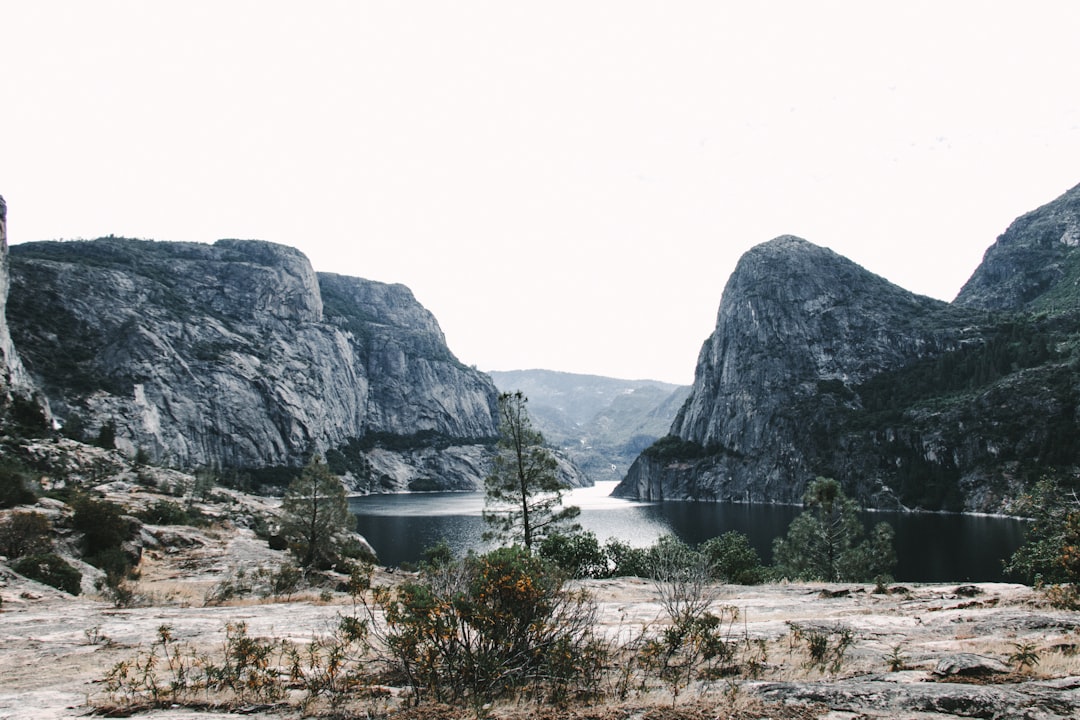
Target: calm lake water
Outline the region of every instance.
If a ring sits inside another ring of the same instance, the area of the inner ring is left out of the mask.
[[[785,533],[790,522],[802,510],[792,507],[679,502],[644,503],[607,497],[617,483],[604,481],[591,488],[576,489],[564,496],[564,503],[581,507],[580,525],[596,534],[601,543],[614,536],[636,547],[648,546],[663,534],[672,534],[693,545],[733,529],[746,534],[765,562],[771,560],[772,538]],[[884,520],[895,527],[898,562],[894,575],[899,582],[1002,581],[1001,563],[1023,542],[1023,523],[1018,520],[958,515],[890,513],[868,513],[863,516],[868,525]],[[382,564],[392,566],[421,559],[424,549],[445,538],[457,555],[486,548],[481,538],[484,529],[482,493],[417,493],[350,498],[350,507],[358,517],[358,528],[376,550]]]

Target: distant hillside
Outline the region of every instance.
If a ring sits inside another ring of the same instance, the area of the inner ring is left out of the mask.
[[[534,423],[551,445],[561,448],[593,481],[621,479],[636,456],[657,439],[664,436],[690,391],[690,387],[649,380],[625,380],[544,370],[519,370],[488,372],[499,390],[505,392],[522,391],[529,399],[528,408]]]

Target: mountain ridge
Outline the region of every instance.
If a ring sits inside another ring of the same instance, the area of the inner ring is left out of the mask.
[[[664,440],[637,457],[615,494],[644,499],[799,503],[807,482],[817,475],[833,476],[869,507],[1005,512],[1027,483],[1050,467],[1077,468],[1077,374],[1080,331],[1075,295],[1060,292],[1080,258],[1066,240],[1077,235],[1079,187],[1015,221],[989,250],[956,302],[948,303],[910,293],[829,250],[790,235],[755,246],[742,257],[724,288],[714,330],[700,352],[692,392]],[[1049,313],[1039,300],[1054,292],[1073,301]]]
[[[169,466],[241,471],[296,467],[316,453],[328,458],[356,492],[421,489],[478,489],[493,451],[496,391],[489,378],[461,364],[448,349],[436,319],[402,286],[315,272],[300,250],[263,241],[223,240],[211,245],[110,238],[87,241],[26,243],[11,248],[8,324],[28,369],[68,433],[89,440],[110,428],[119,449]]]
[[[535,425],[543,434],[547,442],[558,448],[594,481],[619,479],[639,452],[664,434],[689,391],[689,387],[653,380],[628,380],[596,375],[537,369],[508,371],[488,371],[500,392],[522,391],[529,399],[528,409]]]

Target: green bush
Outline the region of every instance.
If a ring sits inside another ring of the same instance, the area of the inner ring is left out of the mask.
[[[1014,509],[1017,513],[1032,518],[1032,522],[1025,529],[1024,542],[1013,554],[1005,565],[1006,572],[1034,584],[1080,584],[1080,503],[1076,498],[1076,481],[1069,478],[1043,477],[1026,493],[1021,497]]]
[[[604,549],[610,564],[609,577],[648,577],[650,569],[648,553],[646,549],[632,547],[627,543],[616,538],[611,538],[605,544]]]
[[[33,555],[38,555],[50,552],[52,545],[52,525],[43,514],[35,512],[14,512],[0,523],[0,553],[10,559]]]
[[[167,500],[158,500],[153,505],[138,513],[137,517],[142,521],[149,524],[164,525],[178,525],[203,526],[207,524],[206,518],[196,508],[186,508],[178,503]]]
[[[711,681],[735,672],[738,643],[730,638],[735,637],[735,625],[739,618],[739,609],[734,606],[717,607],[715,613],[699,605],[696,613],[689,615],[683,614],[671,616],[671,625],[643,641],[639,661],[647,675],[654,675],[665,684],[672,696],[673,704],[677,701],[679,694],[696,680]]]
[[[58,556],[51,553],[22,557],[11,566],[18,573],[28,578],[51,586],[73,595],[78,595],[81,590],[81,573]]]
[[[393,660],[400,681],[411,687],[417,703],[429,697],[442,702],[469,702],[479,706],[495,698],[520,695],[550,701],[596,692],[598,675],[606,658],[603,645],[594,636],[595,606],[586,595],[563,590],[562,572],[518,545],[458,561],[426,565],[418,579],[404,582],[395,588],[374,588],[374,601],[386,623],[371,622]]]
[[[552,563],[572,577],[579,578],[601,578],[609,576],[609,566],[608,557],[599,543],[595,534],[589,531],[566,534],[555,534],[547,536],[541,543],[539,550],[540,557]]]
[[[0,459],[0,508],[8,508],[20,505],[33,503],[37,498],[29,469],[15,458],[5,457]]]
[[[712,538],[701,545],[699,551],[704,554],[711,564],[713,576],[723,582],[744,585],[757,584],[763,582],[766,572],[756,551],[751,545],[746,535],[736,531],[730,531],[720,536]]]
[[[120,507],[108,501],[91,498],[87,496],[79,496],[73,503],[74,508],[73,523],[74,528],[83,535],[82,548],[86,561],[104,570],[108,573],[127,574],[133,562],[122,549],[122,545],[134,536],[136,529],[135,523],[123,515]]]

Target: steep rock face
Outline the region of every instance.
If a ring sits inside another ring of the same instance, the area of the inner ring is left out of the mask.
[[[692,391],[666,437],[640,455],[615,493],[630,498],[799,503],[807,482],[819,474],[838,478],[857,499],[870,507],[1005,511],[1024,485],[1053,467],[1066,470],[1080,466],[1080,304],[1068,303],[1074,256],[1054,247],[1048,271],[1046,252],[1017,252],[1016,247],[1042,248],[1050,234],[1065,248],[1075,225],[1075,189],[1060,202],[1020,219],[998,244],[1005,249],[986,253],[993,263],[1006,256],[1012,264],[1003,290],[998,293],[982,267],[961,294],[967,301],[950,304],[910,294],[827,250],[792,237],[780,237],[746,252],[725,288],[715,331],[702,348]],[[1058,277],[1034,293],[1029,278]],[[1018,304],[1039,313],[997,311]],[[1048,313],[1050,297],[1058,309]]]
[[[961,290],[955,301],[956,305],[994,310],[1048,309],[1057,310],[1066,305],[1076,306],[1080,288],[1080,184],[1050,203],[1018,218],[1010,226],[985,253],[981,264]]]
[[[674,435],[706,445],[719,445],[739,454],[766,443],[778,409],[789,406],[796,397],[816,393],[818,381],[838,380],[846,385],[859,383],[883,369],[898,368],[912,358],[953,345],[958,339],[951,333],[922,331],[921,320],[926,314],[945,310],[945,303],[909,293],[830,251],[793,236],[784,236],[751,249],[739,262],[724,291],[715,331],[704,346],[697,364],[694,391],[672,425]],[[772,410],[763,415],[762,399],[769,399]]]
[[[368,374],[379,380],[369,385],[365,410],[367,427],[374,431],[402,435],[431,431],[457,438],[489,438],[496,434],[492,422],[493,384],[487,376],[464,367],[454,357],[434,316],[417,302],[408,288],[320,272],[319,283],[326,307],[326,320],[350,333],[353,346]]]
[[[0,196],[0,394],[6,403],[11,401],[13,396],[28,396],[32,391],[32,384],[26,372],[13,343],[6,318],[6,308],[9,291],[9,264],[6,226],[7,206],[2,196]]]
[[[494,416],[496,392],[489,379],[455,361],[433,317],[402,287],[331,275],[317,276],[304,256],[294,249],[265,242],[226,240],[210,245],[107,239],[93,241],[30,243],[13,247],[11,325],[15,340],[59,417],[73,432],[90,437],[114,426],[117,447],[130,453],[142,449],[157,461],[180,467],[259,468],[301,464],[308,455],[357,446],[356,440],[419,435],[443,438],[443,446],[483,444],[496,434]],[[454,463],[433,481],[440,487],[476,487],[484,475],[466,463]],[[401,489],[397,485],[354,474],[353,483],[361,489]],[[402,464],[414,470],[398,473],[404,485],[428,473],[403,455]],[[370,442],[354,455],[351,469],[372,467],[362,456],[378,444]]]
[[[669,462],[644,455],[636,461],[617,493],[647,499],[686,499],[787,503],[800,501],[807,479],[813,477],[812,432],[819,432],[830,407],[852,403],[843,393],[819,403],[822,388],[845,388],[857,385],[884,369],[899,368],[911,360],[959,346],[964,334],[952,328],[924,328],[922,321],[927,314],[947,312],[948,304],[907,292],[829,250],[792,236],[783,236],[753,248],[742,257],[724,290],[715,331],[700,351],[692,392],[671,426],[671,434],[708,452],[709,462]]]

